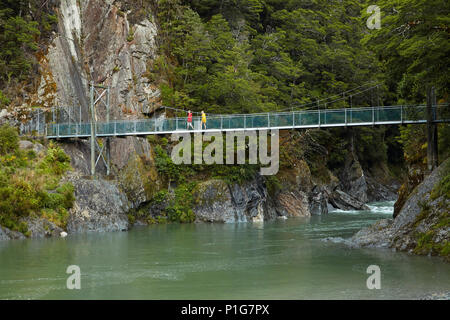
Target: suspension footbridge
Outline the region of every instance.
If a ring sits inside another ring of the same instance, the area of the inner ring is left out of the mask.
[[[78,119],[73,110],[68,112],[65,108],[60,109],[65,112],[66,117],[58,118],[53,110],[50,120],[44,114],[37,110],[37,120],[31,120],[22,129],[22,133],[36,133],[50,139],[91,139],[91,174],[95,175],[95,168],[101,158],[107,169],[107,175],[110,171],[110,139],[116,137],[159,135],[178,133],[216,132],[262,130],[279,130],[325,128],[386,125],[427,124],[427,131],[431,161],[437,162],[437,123],[450,122],[449,104],[437,104],[434,91],[426,105],[405,105],[362,107],[355,107],[339,109],[328,108],[332,103],[349,98],[352,107],[352,97],[378,87],[374,86],[355,92],[356,89],[349,90],[339,95],[322,100],[325,108],[320,110],[319,101],[298,107],[303,107],[317,103],[317,109],[290,110],[281,112],[277,111],[264,113],[207,115],[207,129],[202,129],[201,122],[201,117],[193,117],[194,129],[188,130],[187,116],[169,118],[165,116],[141,119],[115,120],[110,121],[109,87],[97,86],[91,83],[90,90],[90,97],[89,116],[82,118],[82,107],[78,108]],[[97,106],[103,105],[106,116],[103,121],[98,121]],[[106,139],[106,144],[101,145],[97,142],[98,137]],[[185,110],[177,110],[185,113]]]
[[[193,117],[194,130],[188,130],[187,117],[181,117],[161,119],[156,118],[150,119],[126,120],[103,122],[96,122],[94,126],[96,137],[110,137],[160,135],[176,133],[241,131],[255,130],[327,128],[338,127],[408,124],[418,124],[427,122],[426,106],[422,105],[412,106],[398,106],[354,108],[281,112],[274,112],[251,114],[240,114],[218,115],[209,116],[207,120],[207,129],[201,129],[201,117]],[[50,139],[83,138],[91,138],[92,123],[57,123],[47,125],[43,128],[45,136]],[[444,105],[433,106],[433,121],[438,122],[450,121],[443,115]]]

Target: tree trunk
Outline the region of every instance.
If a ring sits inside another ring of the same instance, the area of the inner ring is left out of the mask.
[[[427,106],[426,110],[427,116],[427,161],[428,169],[430,172],[435,169],[438,165],[438,138],[437,125],[434,121],[436,118],[435,114],[436,110],[432,108],[436,106],[436,99],[434,86],[427,89]]]

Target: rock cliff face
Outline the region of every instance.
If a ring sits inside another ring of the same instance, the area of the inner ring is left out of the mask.
[[[437,197],[430,197],[432,191],[443,177],[447,175],[450,167],[450,159],[449,159],[436,169],[417,186],[405,203],[395,219],[388,219],[380,221],[370,227],[362,229],[352,237],[349,243],[353,246],[362,247],[391,247],[399,250],[423,254],[436,254],[448,257],[450,234],[449,216],[450,208],[450,201],[445,194]]]
[[[63,0],[56,9],[58,17],[58,31],[54,34],[50,44],[40,60],[40,69],[41,77],[39,89],[34,102],[46,106],[75,106],[70,112],[73,119],[88,121],[89,103],[89,82],[110,87],[110,119],[138,118],[142,116],[141,112],[159,100],[160,92],[146,76],[148,63],[156,57],[157,48],[156,44],[157,28],[153,21],[153,15],[139,15],[140,4],[126,1],[100,0]],[[136,155],[150,157],[148,144],[145,139],[131,137],[124,139],[111,139],[111,153],[112,165],[119,170],[125,169],[129,165],[136,166]],[[82,143],[76,142],[66,149],[72,157],[75,153],[78,162],[73,165],[86,175],[90,172],[89,151]],[[96,109],[96,118],[100,121],[106,119],[106,107],[100,103]],[[136,201],[147,200],[147,195],[140,194]],[[104,171],[100,164],[100,174]]]
[[[145,76],[148,61],[155,58],[157,48],[155,42],[157,31],[156,25],[152,21],[154,17],[143,17],[138,21],[130,22],[129,15],[133,12],[120,2],[111,0],[88,0],[84,1],[70,0],[63,0],[56,11],[58,15],[58,31],[53,38],[47,52],[40,62],[42,76],[38,98],[39,102],[50,105],[75,106],[81,105],[85,119],[88,111],[88,82],[93,81],[97,84],[110,85],[111,92],[112,117],[135,113],[136,114],[154,98],[159,96],[159,90],[153,87],[150,82]],[[106,109],[102,108],[97,116],[104,119]]]

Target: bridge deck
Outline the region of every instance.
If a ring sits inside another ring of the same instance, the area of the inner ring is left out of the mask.
[[[426,123],[426,106],[400,106],[336,109],[314,110],[273,113],[230,115],[211,116],[207,118],[207,130],[200,130],[200,117],[193,117],[194,130],[187,130],[187,118],[182,118],[127,120],[96,123],[96,137],[133,136],[194,132],[216,132],[237,131],[279,129],[307,128],[384,125],[417,123]],[[46,125],[45,134],[49,139],[80,138],[87,138],[91,136],[91,123],[59,123]],[[450,118],[442,116],[439,111],[440,107],[434,106],[433,111],[437,122],[447,122]]]

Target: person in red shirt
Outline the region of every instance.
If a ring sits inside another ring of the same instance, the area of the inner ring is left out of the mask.
[[[190,126],[194,131],[194,128],[192,124],[193,115],[190,109],[188,112],[187,125],[187,127],[188,131]]]

